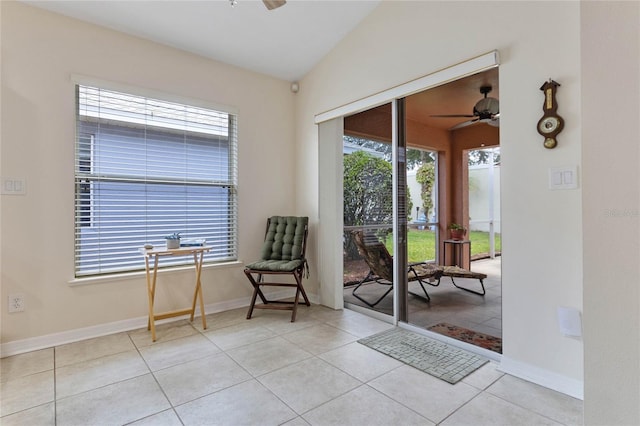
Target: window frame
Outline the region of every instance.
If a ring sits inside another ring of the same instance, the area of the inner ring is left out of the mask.
[[[220,256],[218,250],[206,256],[204,263],[208,265],[238,261],[238,114],[234,108],[224,107],[199,100],[180,97],[143,89],[138,89],[101,81],[74,76],[73,81],[76,95],[75,104],[75,120],[76,128],[74,158],[74,233],[74,275],[76,280],[80,280],[106,276],[121,275],[144,271],[144,258],[139,254],[139,262],[134,266],[117,267],[109,266],[105,269],[99,259],[95,268],[87,269],[82,266],[82,242],[81,227],[94,227],[96,223],[95,216],[97,212],[95,182],[109,182],[109,175],[96,177],[94,155],[98,141],[95,134],[80,132],[82,117],[80,110],[79,86],[91,87],[110,92],[117,92],[133,97],[138,97],[196,108],[202,108],[227,115],[227,134],[211,149],[214,156],[217,149],[224,152],[222,168],[218,167],[217,172],[228,169],[222,180],[212,179],[206,183],[195,179],[180,181],[171,178],[160,184],[182,185],[186,188],[205,187],[213,188],[214,192],[219,193],[215,188],[221,189],[223,204],[219,204],[226,212],[224,226],[219,226],[210,221],[212,229],[222,229],[222,237],[218,245],[224,255]],[[189,256],[172,258],[171,262],[163,262],[162,269],[184,267],[192,262]],[[85,178],[83,185],[88,185],[88,195],[84,201],[84,211],[80,183]],[[145,180],[144,179],[123,180],[136,185]],[[85,144],[84,158],[80,148],[83,139],[90,141]],[[126,236],[130,241],[134,240],[135,231]],[[203,134],[187,128],[184,133]],[[149,225],[149,219],[145,219],[143,227],[147,229]],[[184,166],[185,173],[190,170],[188,161]],[[98,125],[108,119],[96,118]],[[134,125],[135,128],[144,129],[147,125]],[[133,253],[128,253],[129,259],[134,259]],[[157,182],[149,183],[145,181],[144,185],[152,185]],[[188,238],[196,238],[196,235],[187,235]],[[186,211],[185,220],[191,214]],[[151,125],[156,131],[159,126]],[[210,196],[209,201],[218,197]],[[211,242],[207,238],[207,246]],[[205,143],[204,150],[208,149]],[[83,221],[83,217],[89,218]],[[148,202],[143,203],[148,206]]]

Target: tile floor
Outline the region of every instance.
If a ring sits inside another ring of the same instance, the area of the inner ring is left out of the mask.
[[[232,425],[541,425],[582,425],[582,402],[567,396],[499,372],[492,361],[453,386],[357,343],[357,339],[388,329],[391,325],[349,310],[336,311],[316,305],[300,308],[297,321],[291,324],[288,312],[259,310],[249,322],[244,309],[208,315],[208,330],[202,330],[197,320],[192,324],[185,320],[161,325],[158,329],[158,341],[152,344],[149,333],[144,329],[87,340],[1,359],[0,423],[4,426],[17,425]]]
[[[438,287],[424,285],[431,298],[431,302],[426,302],[422,299],[409,295],[409,323],[425,329],[440,322],[444,322],[487,334],[497,337],[502,337],[501,257],[472,261],[471,270],[488,274],[484,281],[486,294],[481,296],[460,290],[452,285],[450,278],[444,277]],[[372,302],[378,299],[389,287],[375,283],[362,285],[356,293],[365,299]],[[391,293],[372,309],[388,315],[393,315],[393,298]],[[344,288],[344,302],[371,309],[352,295],[354,286]],[[475,290],[481,290],[477,280],[455,278],[456,284]],[[415,281],[410,286],[410,291],[422,294],[422,290]]]

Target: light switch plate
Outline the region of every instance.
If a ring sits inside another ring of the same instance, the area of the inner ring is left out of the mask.
[[[2,195],[26,195],[26,182],[24,178],[2,177],[2,181],[1,192]]]
[[[549,168],[549,189],[555,190],[578,189],[578,181],[577,166],[565,166],[559,167]]]

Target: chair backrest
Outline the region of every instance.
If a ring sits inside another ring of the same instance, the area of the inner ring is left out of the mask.
[[[267,225],[264,243],[261,252],[261,260],[296,260],[305,258],[306,242],[308,231],[308,217],[280,216],[272,216],[267,221]]]
[[[366,234],[362,231],[354,231],[354,240],[358,250],[373,273],[383,279],[389,281],[393,281],[393,259],[386,247],[374,234],[368,233]]]

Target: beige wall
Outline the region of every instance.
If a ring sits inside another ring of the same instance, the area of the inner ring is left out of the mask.
[[[502,207],[504,368],[517,374],[577,395],[581,394],[583,377],[583,344],[581,340],[562,336],[557,326],[556,310],[560,305],[582,309],[582,255],[581,190],[553,191],[548,190],[548,168],[564,165],[581,165],[580,98],[580,3],[573,2],[383,2],[369,17],[314,68],[301,82],[297,102],[297,139],[300,143],[300,172],[299,211],[318,211],[318,162],[310,153],[318,151],[317,126],[313,123],[315,115],[401,84],[495,49],[501,54],[500,78],[502,178]],[[567,123],[555,150],[545,150],[535,126],[542,113],[543,96],[539,88],[551,76],[562,84],[558,96],[560,111]],[[322,282],[321,286],[332,286],[340,283]],[[540,22],[545,22],[546,31],[541,31]]]
[[[382,4],[302,81],[295,103],[286,83],[10,2],[1,2],[2,84],[0,159],[1,175],[26,178],[27,196],[2,196],[0,203],[1,237],[0,254],[2,343],[143,317],[147,308],[142,277],[77,287],[67,285],[73,274],[73,89],[69,74],[83,74],[111,81],[236,107],[240,110],[240,256],[246,259],[258,251],[255,235],[263,233],[262,217],[289,209],[312,217],[312,235],[329,224],[317,222],[319,209],[318,176],[318,134],[313,118],[316,114],[394,86],[493,49],[500,50],[502,181],[504,328],[506,365],[532,379],[572,391],[585,380],[585,424],[640,424],[640,375],[639,262],[640,158],[638,117],[639,9],[638,2],[468,2],[391,2]],[[541,83],[551,76],[562,84],[557,96],[566,125],[556,150],[545,150],[534,126],[541,114]],[[205,299],[208,304],[241,303],[250,293],[238,267],[205,270]],[[561,336],[554,320],[557,305],[581,308],[584,291],[584,376],[582,340]],[[579,165],[580,189],[576,191],[548,191],[547,168],[562,165]],[[8,293],[21,292],[27,296],[26,312],[8,315],[4,307]],[[179,297],[190,282],[189,274],[176,273],[177,284],[159,295]],[[339,258],[310,248],[312,266],[320,258],[337,263]],[[260,166],[281,161],[296,165],[297,169],[271,168],[267,174]],[[269,188],[280,188],[281,197],[258,198]],[[311,292],[322,292],[311,279]]]
[[[583,199],[585,372],[585,425],[640,425],[640,123],[640,2],[583,2],[581,9],[582,33],[582,60]]]
[[[2,74],[1,175],[27,179],[27,194],[23,196],[2,196],[1,214],[2,244],[1,272],[3,308],[10,293],[24,293],[27,309],[21,313],[2,312],[2,344],[10,342],[124,321],[121,326],[128,327],[130,319],[143,318],[147,312],[146,284],[143,276],[77,286],[68,285],[74,274],[73,181],[75,119],[73,73],[152,91],[235,107],[239,112],[239,241],[240,259],[250,261],[258,255],[267,215],[295,213],[295,176],[293,144],[294,97],[287,82],[253,73],[17,3],[2,1]],[[206,304],[220,308],[247,303],[252,289],[238,264],[231,267],[209,268],[203,271],[203,287]],[[192,287],[193,271],[162,276],[159,281],[158,300],[160,310],[184,307]],[[312,280],[308,285],[309,293],[316,293]]]

